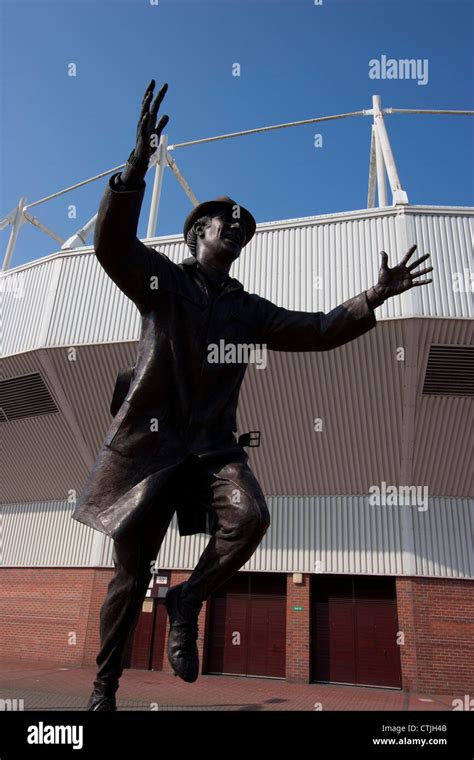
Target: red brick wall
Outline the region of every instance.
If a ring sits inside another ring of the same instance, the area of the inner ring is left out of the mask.
[[[59,666],[84,664],[94,666],[99,647],[99,613],[114,572],[113,568],[0,568],[0,657],[58,663]],[[205,603],[199,617],[198,649],[202,666],[203,661],[206,614]],[[170,584],[175,585],[190,576],[188,572],[172,571],[170,575]],[[77,644],[70,644],[67,639],[71,633],[75,634]],[[171,671],[166,655],[164,661],[164,670]]]
[[[405,633],[405,643],[401,648],[403,687],[408,690],[423,692],[446,693],[461,697],[474,692],[474,583],[468,580],[417,578],[397,578],[399,630]]]
[[[108,585],[114,574],[114,569],[103,568],[94,570],[91,592],[89,610],[84,647],[83,664],[91,665],[95,666],[95,660],[98,653],[100,640],[99,627],[99,615],[101,607],[106,595]]]
[[[397,577],[396,582],[397,608],[398,618],[398,633],[403,635],[403,644],[400,645],[400,651],[402,678],[402,686],[405,691],[416,691],[418,680],[418,674],[417,651],[415,639],[416,633],[415,610],[414,606],[413,583],[411,578],[403,578]]]
[[[0,651],[2,657],[28,660],[53,661],[60,665],[82,664],[90,615],[90,606],[96,576],[108,571],[77,568],[0,568]],[[69,643],[70,633],[75,633],[76,644]]]
[[[288,681],[309,683],[310,679],[310,581],[311,575],[303,574],[303,584],[297,584],[293,583],[293,574],[287,574],[287,623],[286,662],[286,677]],[[295,606],[302,607],[302,610],[293,610]]]

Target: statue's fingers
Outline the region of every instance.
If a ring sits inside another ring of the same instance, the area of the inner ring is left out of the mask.
[[[155,81],[153,78],[148,85],[146,89],[144,95],[142,103],[143,102],[144,102],[151,92],[151,94],[152,94],[155,87]]]
[[[422,275],[430,272],[433,271],[433,267],[431,266],[432,267],[427,267],[417,272],[412,273],[412,278],[418,277]]]
[[[152,99],[153,95],[153,91],[151,90],[146,93],[142,103],[140,115],[140,122],[141,122],[143,118],[148,112],[150,103]]]
[[[420,286],[434,282],[433,281],[432,279],[428,279],[426,280],[417,282],[413,282],[412,285],[412,287]]]
[[[144,132],[149,118],[149,114],[147,110],[142,114],[139,124],[139,126],[140,132]]]
[[[406,263],[412,255],[418,246],[414,245],[408,250],[401,262],[402,265],[406,264]]]
[[[388,255],[385,251],[381,251],[382,260],[381,265],[384,269],[388,268]]]
[[[160,136],[163,130],[169,121],[169,116],[165,114],[165,115],[161,116],[159,121],[154,131],[155,131],[158,136]]]
[[[430,257],[430,253],[427,253],[409,265],[407,268],[410,271],[417,267],[417,266]]]
[[[166,82],[161,88],[152,104],[151,109],[151,113],[153,120],[156,120],[157,113],[160,106],[166,94],[168,88],[168,84]]]

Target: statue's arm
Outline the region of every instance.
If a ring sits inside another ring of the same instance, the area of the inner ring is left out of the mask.
[[[275,305],[265,299],[259,298],[260,316],[258,320],[260,327],[260,342],[265,344],[269,350],[292,351],[324,351],[333,349],[359,337],[375,326],[376,322],[374,309],[390,298],[414,287],[429,284],[433,280],[414,281],[419,276],[432,271],[433,267],[427,267],[416,272],[414,270],[429,257],[427,253],[408,266],[408,260],[416,249],[416,245],[411,247],[398,265],[391,269],[388,266],[388,255],[383,251],[378,282],[373,287],[346,301],[326,314],[322,312],[307,312],[291,311]]]
[[[261,299],[259,304],[261,316],[260,322],[261,326],[259,341],[267,346],[269,350],[302,352],[309,351],[325,351],[333,349],[359,337],[375,326],[376,320],[365,291],[327,313],[319,312],[292,311],[275,305],[265,299]]]
[[[112,177],[103,195],[99,209],[94,235],[94,248],[97,259],[116,285],[142,310],[147,308],[151,300],[150,277],[156,272],[160,254],[145,246],[137,237],[137,228],[145,187],[144,183],[142,189],[119,191],[114,188],[114,177]]]
[[[163,115],[156,126],[156,119],[159,107],[167,89],[167,85],[163,86],[152,103],[155,82],[152,80],[146,90],[142,103],[137,129],[136,145],[130,156],[123,172],[115,175],[110,179],[100,205],[94,236],[94,247],[96,255],[102,266],[122,291],[137,304],[141,310],[147,309],[151,303],[153,291],[157,288],[156,280],[163,265],[169,263],[165,256],[144,245],[137,237],[138,222],[145,190],[145,176],[151,155],[158,145],[161,133],[169,118]]]

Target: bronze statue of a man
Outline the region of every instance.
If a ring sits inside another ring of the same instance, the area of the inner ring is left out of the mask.
[[[414,281],[433,267],[413,271],[429,254],[407,266],[416,246],[412,246],[399,265],[389,269],[387,254],[383,252],[378,284],[325,314],[287,310],[245,290],[240,282],[229,276],[229,269],[256,231],[253,215],[226,196],[196,206],[184,223],[184,236],[192,255],[177,266],[161,253],[144,245],[136,236],[149,159],[169,118],[165,115],[156,123],[158,111],[167,89],[165,84],[153,101],[154,80],[145,91],[137,132],[136,145],[123,172],[112,176],[101,203],[94,238],[95,255],[107,273],[140,310],[141,330],[136,362],[129,379],[119,378],[113,402],[114,417],[72,517],[113,537],[115,571],[100,613],[101,648],[97,657],[98,670],[88,710],[116,710],[115,693],[119,685],[125,645],[137,621],[150,579],[151,569],[175,510],[181,536],[207,531],[212,537],[188,580],[170,589],[165,600],[170,622],[168,657],[174,672],[189,683],[198,678],[197,617],[204,601],[249,560],[269,527],[269,514],[263,493],[248,464],[248,455],[235,435],[238,396],[247,363],[208,362],[210,344],[261,345],[273,351],[328,351],[359,337],[375,326],[374,309],[389,297],[432,280]]]

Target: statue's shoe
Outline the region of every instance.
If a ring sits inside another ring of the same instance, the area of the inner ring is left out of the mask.
[[[167,594],[165,599],[170,625],[167,650],[168,660],[175,674],[187,682],[191,683],[197,680],[199,673],[199,659],[197,647],[198,625],[198,615],[203,603],[190,603],[183,600],[182,595],[185,582],[170,589]]]
[[[89,699],[86,709],[88,711],[117,711],[115,695],[107,695],[102,689],[95,687]]]

